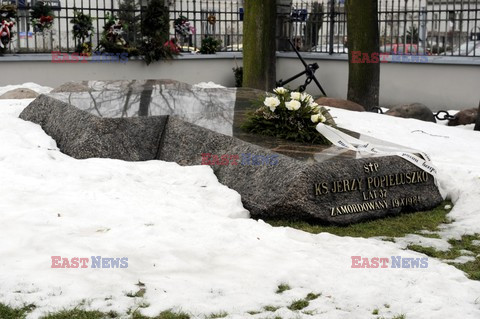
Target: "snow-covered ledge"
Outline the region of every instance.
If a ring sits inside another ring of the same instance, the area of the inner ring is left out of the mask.
[[[17,84],[32,82],[48,86],[55,87],[68,81],[91,80],[172,79],[192,84],[204,81],[212,81],[227,86],[234,86],[235,81],[232,69],[236,65],[241,66],[242,53],[230,52],[224,52],[211,55],[206,55],[186,53],[179,56],[172,60],[158,62],[147,65],[141,58],[130,58],[126,63],[116,62],[92,62],[91,58],[87,58],[87,63],[78,62],[74,63],[52,63],[52,54],[17,54],[0,56],[0,64],[3,73],[10,75],[0,79],[0,85]]]

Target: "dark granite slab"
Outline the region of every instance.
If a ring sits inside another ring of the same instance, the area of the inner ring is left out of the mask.
[[[361,155],[335,146],[314,145],[298,143],[272,137],[250,134],[241,130],[240,126],[244,119],[247,111],[254,109],[252,102],[262,97],[264,92],[252,89],[236,88],[202,88],[171,80],[149,80],[145,81],[85,81],[81,83],[82,87],[89,88],[85,91],[61,92],[57,90],[47,95],[73,105],[80,109],[97,116],[105,118],[125,118],[164,115],[174,115],[183,120],[225,135],[232,136],[288,156],[293,158],[310,162],[323,162],[340,158],[365,158],[374,156],[366,154]],[[395,149],[406,148],[344,129],[348,133],[363,140]],[[68,90],[72,90],[72,85],[67,85]]]
[[[223,88],[200,88],[168,80],[150,80],[146,81],[94,81],[68,84],[45,96],[40,96],[21,113],[20,118],[40,124],[45,131],[54,138],[62,151],[76,158],[104,157],[135,161],[157,159],[176,162],[182,165],[210,165],[220,182],[241,193],[243,203],[254,218],[281,218],[311,220],[342,225],[407,212],[426,210],[439,204],[442,199],[432,177],[409,162],[397,156],[361,156],[357,153],[340,148],[297,143],[243,132],[240,127],[247,111],[252,108],[252,100],[264,93],[255,90]],[[402,147],[349,131],[349,134],[394,150]],[[62,92],[65,88],[75,92]]]

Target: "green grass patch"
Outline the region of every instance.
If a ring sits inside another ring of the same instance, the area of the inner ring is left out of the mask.
[[[139,289],[137,292],[134,293],[132,292],[127,293],[126,296],[129,297],[133,298],[138,297],[140,298],[143,297],[146,292],[146,289],[144,288]]]
[[[211,315],[207,318],[213,318],[211,319],[218,318],[223,318],[229,315],[228,314],[228,313],[224,311],[221,311],[221,312],[209,314]]]
[[[378,315],[379,313],[379,309],[374,309],[372,312],[373,315]]]
[[[465,264],[452,263],[452,265],[461,270],[465,272],[470,279],[475,280],[480,280],[480,257],[476,257],[475,260],[464,263]]]
[[[292,302],[292,304],[287,308],[293,311],[297,310],[301,310],[309,306],[309,301],[308,301],[304,299],[299,299],[301,300],[296,300]]]
[[[398,315],[396,315],[390,319],[406,319],[406,315],[402,314]],[[381,319],[386,319],[388,318],[382,317],[378,318]]]
[[[277,288],[276,294],[280,294],[287,290],[290,290],[291,288],[288,284],[284,283],[281,283]]]
[[[32,311],[35,307],[36,306],[31,305],[20,308],[13,308],[4,304],[0,303],[0,318],[5,319],[21,319],[25,318],[28,312]]]
[[[437,231],[440,224],[446,224],[451,222],[446,215],[451,209],[444,209],[445,205],[452,205],[451,201],[443,201],[440,205],[433,209],[428,211],[402,214],[397,216],[383,218],[345,226],[317,225],[302,221],[274,220],[266,220],[266,222],[273,226],[285,226],[316,234],[323,232],[328,232],[340,236],[363,237],[367,238],[371,237],[384,236],[388,238],[397,237],[402,237],[408,234],[418,233],[425,230],[432,231]]]
[[[309,295],[308,293],[305,299],[309,301],[310,301],[317,299],[320,295],[321,297],[321,292],[320,294],[309,293]]]
[[[167,310],[162,312],[157,316],[153,317],[149,317],[141,315],[138,311],[135,311],[132,315],[131,319],[190,319],[190,315],[186,313],[182,312],[174,312],[170,310]]]
[[[407,249],[419,252],[431,257],[433,257],[441,259],[454,259],[460,256],[461,254],[457,251],[452,249],[445,251],[439,251],[432,247],[427,247],[419,245],[415,245],[413,244],[407,246]]]
[[[100,311],[89,311],[76,308],[71,310],[64,310],[54,313],[50,313],[44,316],[40,317],[40,319],[107,319],[120,318],[119,314],[113,311],[105,313]],[[138,310],[138,309],[129,314],[128,319],[190,319],[190,315],[182,312],[174,312],[170,310],[164,311],[154,317],[143,316]],[[0,303],[0,319],[20,319],[25,318],[26,312],[9,312],[5,311]],[[10,311],[20,309],[14,309],[7,307]],[[221,317],[209,317],[212,318],[223,318]]]
[[[280,308],[281,307],[272,306],[268,305],[263,308],[265,311],[274,312]]]
[[[439,251],[432,247],[426,247],[418,245],[411,245],[407,246],[407,249],[413,250],[435,258],[446,260],[452,260],[464,255],[461,250],[465,250],[471,252],[473,256],[477,256],[474,260],[464,263],[449,263],[452,265],[465,272],[470,279],[475,280],[480,280],[480,245],[474,245],[473,240],[480,240],[480,234],[476,234],[474,235],[463,235],[460,240],[451,239],[448,241],[451,247],[448,251]]]
[[[59,312],[55,313],[51,313],[45,316],[41,317],[41,319],[102,319],[109,318],[106,314],[99,311],[89,311],[78,309],[75,309],[71,310],[63,310]]]
[[[420,232],[422,233],[417,233],[420,235],[424,237],[430,238],[441,239],[441,236],[439,234],[435,233],[428,233]]]

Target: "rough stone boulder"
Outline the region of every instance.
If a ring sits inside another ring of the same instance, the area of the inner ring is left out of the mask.
[[[460,111],[456,114],[455,115],[453,119],[449,120],[448,125],[449,126],[466,125],[475,123],[478,116],[478,110],[477,108],[474,108],[470,109],[465,109]]]
[[[385,114],[387,115],[399,117],[404,118],[410,118],[424,121],[433,122],[435,123],[436,121],[432,111],[425,105],[421,103],[413,103],[411,104],[398,105],[389,109]]]
[[[351,101],[342,99],[323,97],[321,97],[317,99],[316,98],[315,102],[320,105],[328,106],[338,108],[354,111],[364,112],[365,108],[361,105]]]
[[[92,90],[87,86],[88,81],[84,81],[82,82],[68,82],[61,85],[55,88],[50,92],[52,93],[67,92],[88,92]]]
[[[39,94],[36,92],[30,89],[26,88],[19,88],[8,91],[0,96],[0,99],[27,99],[36,98]]]

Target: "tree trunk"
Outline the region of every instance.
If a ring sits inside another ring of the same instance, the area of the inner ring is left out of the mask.
[[[245,0],[244,36],[243,43],[243,87],[248,87],[268,91],[272,90],[275,86],[276,78],[276,50],[275,46],[276,4],[276,0]]]
[[[354,0],[346,0],[347,20],[347,35],[348,39],[349,73],[347,99],[364,106],[368,111],[379,104],[379,80],[380,76],[379,51],[378,8],[377,0],[368,0],[364,1]],[[351,54],[355,55],[353,61]]]
[[[480,131],[480,102],[479,100],[479,105],[478,110],[477,117],[474,129],[476,131]]]

